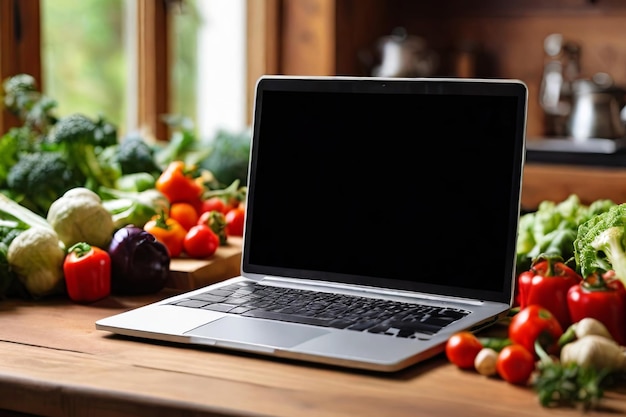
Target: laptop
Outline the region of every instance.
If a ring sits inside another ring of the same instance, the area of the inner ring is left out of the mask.
[[[520,80],[491,79],[264,76],[257,81],[256,88],[240,276],[98,320],[95,328],[126,336],[253,353],[269,357],[384,372],[397,371],[442,352],[449,337],[460,330],[478,331],[504,317],[512,306],[515,275],[516,247],[525,147],[527,88]]]

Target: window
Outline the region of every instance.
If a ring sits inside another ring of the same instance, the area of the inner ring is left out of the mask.
[[[2,79],[22,72],[31,74],[40,82],[44,92],[59,102],[59,115],[77,111],[95,117],[99,112],[126,131],[144,126],[158,139],[167,139],[170,135],[160,117],[164,114],[180,114],[191,118],[202,135],[210,135],[220,127],[237,130],[245,127],[250,119],[250,76],[246,69],[252,64],[247,59],[246,12],[250,0],[82,0],[6,0],[0,4],[0,75]],[[3,111],[0,126],[2,132],[18,122]],[[256,10],[264,7],[254,0]]]

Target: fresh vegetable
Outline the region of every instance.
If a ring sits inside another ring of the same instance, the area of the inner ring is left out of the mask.
[[[207,170],[201,173],[202,184],[204,185],[205,189],[202,196],[203,201],[201,207],[201,213],[208,211],[215,210],[220,211],[225,214],[232,209],[240,206],[245,201],[247,193],[247,186],[241,186],[241,181],[238,179],[234,180],[227,188],[217,188],[213,181],[202,178],[207,175]]]
[[[95,192],[83,187],[78,187],[68,191],[51,204],[47,217],[47,220],[67,248],[79,242],[85,242],[96,247],[105,248],[109,245],[115,226],[112,215],[104,206],[101,199]]]
[[[21,269],[22,279],[18,279],[16,272],[10,263],[8,255],[9,247],[18,235],[31,228],[40,228],[52,231],[52,227],[48,223],[46,219],[4,195],[0,193],[0,297],[9,293],[24,296],[31,296],[22,281],[27,281],[31,282],[32,287],[37,287],[35,283],[39,278],[33,280],[24,278],[30,275],[30,270]],[[33,252],[43,248],[43,253],[24,254],[28,257],[23,259],[24,252],[19,254],[17,261],[13,259],[20,267],[27,262],[33,262],[30,266],[34,271],[38,266],[43,268],[47,265],[53,265],[56,250],[51,251],[53,255],[51,259],[43,259],[44,266],[35,263],[40,262],[39,257],[46,257],[47,245],[39,245],[32,248]],[[56,276],[51,272],[50,281],[56,281]],[[45,285],[42,285],[41,293],[45,292]],[[13,247],[15,257],[17,247]],[[35,288],[35,294],[40,293]]]
[[[204,224],[209,226],[218,237],[221,246],[226,245],[228,240],[228,236],[226,228],[226,219],[224,214],[219,211],[213,210],[204,212],[199,218],[197,224]]]
[[[156,184],[156,188],[166,196],[171,203],[180,202],[186,202],[191,204],[195,207],[200,207],[203,188],[199,183],[195,181],[195,167],[191,166],[187,166],[183,161],[174,161],[165,169],[157,179]]]
[[[151,174],[147,172],[137,172],[123,175],[116,180],[115,187],[116,190],[131,192],[141,192],[150,189],[154,189],[156,185],[156,178]],[[102,188],[101,186],[97,192],[101,195]]]
[[[93,302],[106,297],[110,294],[111,286],[111,262],[110,257],[107,251],[83,242],[79,242],[69,248],[63,264],[63,268],[67,292],[70,299],[76,302],[85,303]]]
[[[539,305],[534,304],[528,306],[521,310],[511,318],[508,330],[509,337],[514,344],[518,344],[522,346],[532,353],[535,351],[535,343],[537,342],[547,351],[551,353],[557,353],[559,348],[558,341],[563,333],[563,330],[559,322],[553,314],[545,308]]]
[[[576,322],[586,318],[594,318],[601,322],[608,330],[614,340],[621,345],[626,346],[626,291],[623,282],[613,277],[604,278],[601,274],[596,272],[586,277],[584,281],[570,288],[567,297],[567,303],[572,319]]]
[[[592,217],[607,210],[616,204],[610,200],[606,199],[597,200],[588,205],[582,204],[578,196],[573,194],[561,202],[557,202],[546,200],[540,203],[536,211],[527,213],[520,217],[517,245],[517,270],[518,274],[529,269],[533,259],[543,253],[559,255],[566,260],[574,256],[574,247],[573,243],[576,238],[578,226]]]
[[[535,359],[534,354],[525,347],[516,343],[503,348],[498,355],[496,362],[496,367],[498,375],[507,382],[518,385],[524,385],[528,383],[531,375],[535,369]]]
[[[216,251],[219,245],[219,238],[207,224],[198,224],[191,227],[184,238],[183,245],[184,252],[188,254],[190,257],[197,258],[207,258],[213,255]]]
[[[111,292],[117,294],[147,294],[157,292],[164,288],[169,277],[170,263],[170,256],[166,247],[151,234],[136,226],[125,226],[115,232],[107,251],[110,255],[112,276],[111,283]]]
[[[16,223],[0,220],[0,299],[1,299],[8,295],[10,291],[17,279],[14,273],[11,269],[7,258],[8,248],[14,238],[24,230],[22,229],[15,228]]]
[[[15,200],[40,215],[45,217],[51,204],[60,196],[70,189],[81,186],[85,183],[85,178],[79,170],[74,170],[71,165],[60,152],[34,152],[21,154],[18,161],[11,167],[7,177],[7,184],[16,195]]]
[[[169,217],[177,220],[180,225],[187,231],[192,227],[198,224],[199,217],[196,208],[192,204],[185,202],[179,202],[171,203],[169,213]]]
[[[166,115],[161,118],[167,125],[172,133],[168,141],[157,149],[155,153],[155,159],[158,165],[164,169],[172,162],[177,161],[183,161],[187,164],[192,165],[196,165],[205,158],[206,158],[211,151],[209,146],[198,139],[194,131],[194,123],[190,118],[178,115]]]
[[[556,360],[547,354],[539,344],[535,347],[540,359],[536,364],[537,374],[532,383],[538,394],[540,404],[545,407],[570,406],[581,407],[584,411],[594,407],[604,395],[604,387],[607,383],[610,372],[606,370],[599,371],[592,367],[581,366],[575,362],[562,363],[560,360]]]
[[[139,192],[125,191],[100,187],[99,194],[103,199],[102,204],[107,211],[111,214],[115,229],[128,225],[134,225],[142,228],[147,222],[160,213],[169,211],[170,205],[169,200],[160,192],[153,188]]]
[[[478,353],[475,358],[474,363],[474,367],[479,374],[487,376],[492,376],[497,374],[497,362],[499,354],[498,352],[491,348],[482,348]]]
[[[107,131],[108,124],[102,120],[95,121],[80,113],[74,113],[60,119],[52,128],[47,138],[46,144],[53,149],[64,153],[66,160],[76,165],[87,180],[84,186],[95,191],[99,186],[114,187],[115,181],[121,174],[119,167],[102,161],[97,157],[102,148],[115,144],[117,140],[115,135]]]
[[[219,131],[216,135],[207,145],[208,149],[211,151],[208,156],[199,163],[201,167],[212,172],[221,184],[229,184],[238,179],[244,186],[247,180],[248,164],[250,151],[251,133],[248,128],[244,131],[240,132],[229,132],[225,130]]]
[[[581,338],[587,335],[597,335],[612,339],[612,336],[604,324],[600,321],[591,317],[585,317],[571,324],[559,339],[559,346],[563,346],[568,343]]]
[[[461,369],[472,369],[474,366],[475,359],[478,354],[483,348],[483,346],[475,334],[468,331],[462,331],[454,334],[448,338],[445,347],[445,352],[448,359],[451,362]]]
[[[244,231],[245,217],[245,210],[243,207],[239,206],[228,211],[225,216],[227,234],[234,236],[243,236]]]
[[[161,169],[155,160],[155,151],[138,133],[132,133],[122,138],[116,150],[115,158],[120,167],[122,176],[135,173],[146,173],[157,176],[161,173]]]
[[[35,226],[25,230],[15,237],[8,247],[7,258],[9,265],[28,292],[34,298],[40,298],[46,296],[63,292],[63,265],[65,254],[62,244],[55,232],[48,227],[41,227]]]
[[[580,225],[574,245],[576,262],[580,269],[581,275],[585,277],[597,272],[603,273],[611,270],[615,271],[616,277],[626,283],[626,251],[624,230],[626,226],[626,202],[613,207],[606,212],[597,215]]]
[[[183,250],[183,244],[187,231],[182,227],[178,221],[168,216],[165,212],[162,212],[150,220],[144,225],[143,229],[154,236],[158,241],[164,244],[172,258],[179,257]]]
[[[201,214],[212,211],[216,211],[224,214],[233,207],[228,206],[223,197],[214,196],[203,200],[201,206]]]
[[[592,368],[598,371],[605,370],[609,372],[619,371],[626,372],[626,347],[620,345],[613,340],[599,335],[587,335],[573,342],[566,344],[561,350],[560,357],[561,363],[565,364],[574,363],[581,367],[588,368]]]
[[[582,281],[582,277],[573,269],[566,265],[560,255],[541,254],[538,258],[534,259],[530,269],[522,273],[518,277],[519,300],[521,309],[533,304],[539,305],[549,310],[557,319],[563,328],[567,328],[572,322],[568,308],[567,295],[570,288]]]
[[[52,227],[45,218],[37,214],[4,195],[0,192],[0,220],[9,221],[14,222],[13,227],[15,228],[26,229],[32,227],[38,227],[52,229]]]
[[[3,103],[6,109],[24,122],[24,129],[36,134],[46,133],[49,127],[57,122],[57,118],[51,113],[57,106],[56,101],[42,94],[39,90],[35,79],[32,75],[26,74],[18,74],[6,78],[3,82],[3,88],[4,92]]]

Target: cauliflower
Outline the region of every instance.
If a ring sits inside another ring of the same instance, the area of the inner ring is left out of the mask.
[[[24,285],[31,296],[38,298],[55,293],[59,293],[64,289],[63,272],[63,264],[65,257],[65,252],[57,234],[52,229],[34,226],[24,231],[14,238],[8,247],[7,258],[10,267]]]
[[[114,221],[110,212],[104,207],[101,199],[95,192],[83,187],[78,187],[68,191],[51,204],[47,217],[47,220],[67,249],[78,242],[84,242],[100,248],[106,248],[111,241],[115,228]]]

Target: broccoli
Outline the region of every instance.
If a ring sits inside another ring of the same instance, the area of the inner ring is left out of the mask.
[[[251,133],[247,130],[236,133],[220,130],[213,139],[206,147],[211,151],[209,155],[199,163],[199,167],[209,170],[222,185],[230,184],[237,179],[245,186],[247,182],[247,177],[250,147]]]
[[[137,135],[129,135],[121,141],[117,149],[116,158],[117,162],[120,166],[122,175],[141,173],[159,174],[162,170],[155,160],[154,151],[150,145],[144,141],[142,137]]]
[[[576,239],[574,243],[574,249],[576,262],[580,269],[583,278],[597,271],[602,272],[613,270],[618,278],[626,283],[626,203],[612,206],[609,210],[591,218],[579,226]]]
[[[78,113],[74,113],[59,120],[52,129],[46,141],[47,145],[63,153],[68,161],[75,165],[82,173],[86,179],[84,186],[95,191],[101,186],[110,187],[115,186],[115,181],[121,174],[118,167],[106,163],[98,157],[103,148],[100,144],[99,133],[102,126],[85,115]]]
[[[82,186],[85,182],[85,178],[80,171],[73,169],[61,153],[56,152],[23,153],[17,162],[10,169],[6,182],[13,192],[20,196],[18,202],[40,215],[45,216],[52,202],[71,188]]]
[[[32,130],[42,134],[47,132],[50,127],[56,123],[58,119],[51,113],[57,106],[57,102],[38,91],[35,78],[27,74],[19,74],[4,80],[3,87],[5,93],[3,103],[6,109],[25,122],[25,126]]]

